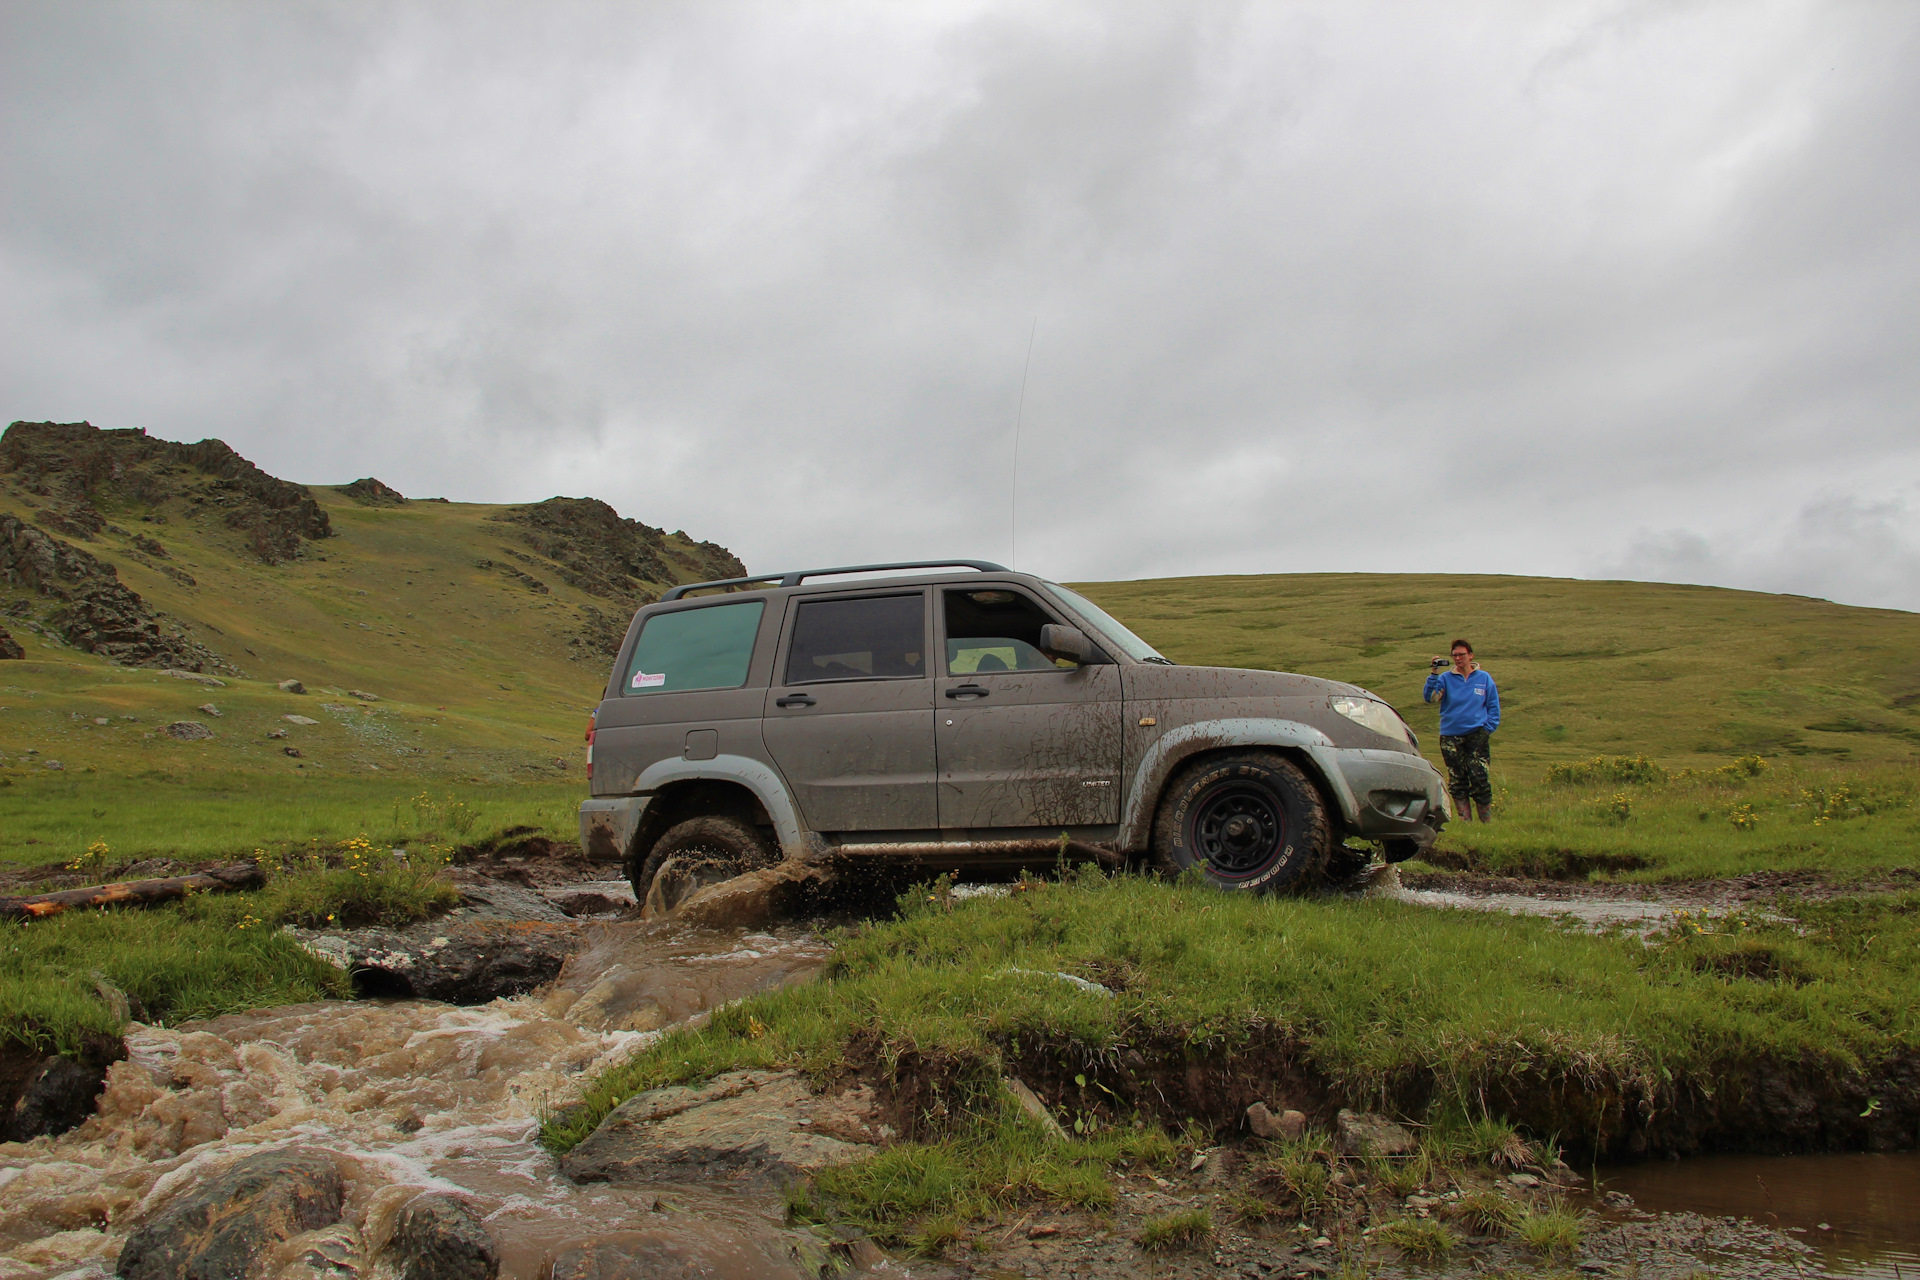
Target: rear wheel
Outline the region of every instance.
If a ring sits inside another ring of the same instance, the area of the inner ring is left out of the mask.
[[[1332,841],[1325,806],[1317,790],[1300,769],[1283,757],[1262,752],[1209,758],[1177,774],[1163,798],[1154,833],[1154,856],[1159,866],[1174,873],[1194,867],[1221,889],[1263,893],[1304,890],[1318,885],[1325,874]]]
[[[638,875],[632,880],[637,901],[665,911],[699,888],[772,865],[776,861],[772,842],[758,826],[738,817],[719,815],[688,819],[668,829],[652,847]]]

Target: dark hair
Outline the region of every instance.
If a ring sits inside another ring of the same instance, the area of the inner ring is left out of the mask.
[[[1464,647],[1471,656],[1474,652],[1473,647],[1469,641],[1465,639],[1454,639],[1449,646],[1450,650]]]

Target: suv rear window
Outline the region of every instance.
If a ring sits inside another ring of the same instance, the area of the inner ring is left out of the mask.
[[[790,684],[837,680],[926,677],[924,597],[918,594],[802,602],[795,621],[785,683]]]
[[[656,692],[735,688],[745,683],[765,600],[743,602],[673,611],[648,618],[637,641],[621,686],[627,695]]]

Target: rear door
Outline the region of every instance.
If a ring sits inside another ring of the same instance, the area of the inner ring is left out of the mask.
[[[774,678],[765,700],[763,726],[765,747],[786,778],[809,827],[820,832],[929,831],[938,826],[934,786],[934,696],[928,645],[930,603],[924,589],[791,599]]]
[[[1057,828],[1118,822],[1123,708],[1119,666],[1109,663],[1062,667],[1038,652],[1040,627],[1065,620],[1023,589],[970,585],[939,590],[943,671],[937,678],[936,741],[939,821],[943,829]]]

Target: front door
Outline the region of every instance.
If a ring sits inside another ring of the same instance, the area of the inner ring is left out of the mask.
[[[935,680],[939,819],[942,829],[1059,828],[1118,822],[1123,709],[1119,667],[1108,662],[1061,667],[1038,651],[1041,626],[1062,621],[1024,591],[999,587],[966,587],[941,590],[943,673]]]
[[[798,599],[791,604],[781,655],[765,705],[763,727],[766,748],[784,775],[809,827],[819,832],[928,831],[936,827],[933,688],[928,653],[928,601],[924,590],[876,595]]]

